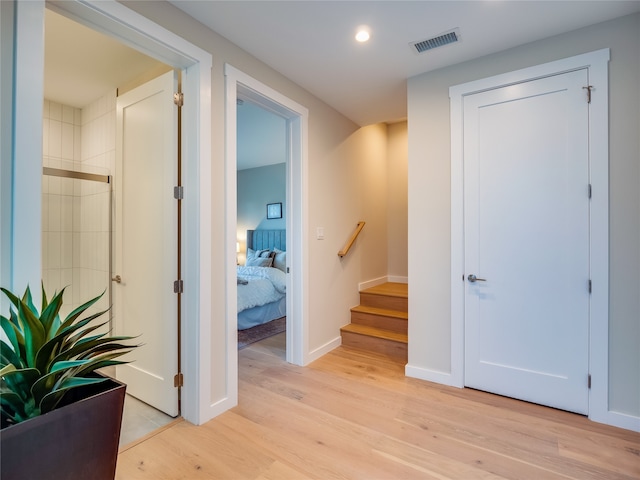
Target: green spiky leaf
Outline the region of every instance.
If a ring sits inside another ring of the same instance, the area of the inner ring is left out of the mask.
[[[11,303],[9,316],[0,316],[0,324],[7,338],[0,341],[0,390],[1,428],[5,427],[47,412],[57,407],[67,392],[73,389],[102,382],[105,378],[95,376],[95,371],[104,367],[128,363],[115,359],[128,353],[138,346],[124,343],[134,337],[122,336],[110,336],[106,333],[93,334],[97,329],[104,327],[105,323],[95,321],[107,311],[91,314],[83,318],[79,318],[100,299],[104,293],[77,307],[62,322],[60,319],[64,290],[48,297],[43,287],[42,292],[41,314],[35,307],[29,287],[21,298],[4,288],[0,288]]]

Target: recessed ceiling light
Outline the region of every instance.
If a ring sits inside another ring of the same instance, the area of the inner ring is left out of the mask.
[[[365,42],[369,40],[370,38],[370,32],[368,27],[360,26],[362,27],[359,27],[355,36],[355,39],[359,42]]]

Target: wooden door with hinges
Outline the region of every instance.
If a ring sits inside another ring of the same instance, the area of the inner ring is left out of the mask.
[[[178,183],[178,109],[174,103],[174,94],[177,88],[176,72],[171,71],[118,97],[117,102],[116,161],[115,270],[119,278],[114,282],[115,304],[115,322],[117,334],[137,336],[141,346],[126,358],[132,363],[117,367],[117,378],[127,384],[127,392],[146,403],[174,417],[179,415],[179,389],[175,380],[179,378],[178,299],[174,284],[179,277],[178,202],[174,197],[174,188]]]
[[[475,388],[583,414],[588,412],[589,346],[589,143],[588,100],[583,87],[588,84],[587,69],[576,71],[477,93],[464,98],[464,161],[465,325],[465,385]]]

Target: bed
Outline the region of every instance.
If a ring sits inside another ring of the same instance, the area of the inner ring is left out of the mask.
[[[243,330],[275,320],[286,316],[286,230],[247,230],[247,260],[245,265],[237,266],[238,312],[238,330]]]

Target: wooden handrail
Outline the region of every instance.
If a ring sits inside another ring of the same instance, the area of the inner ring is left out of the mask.
[[[343,249],[338,252],[338,256],[343,257],[346,255],[355,241],[365,224],[365,222],[363,221],[358,222],[358,223],[354,232],[348,241],[343,248]]]

